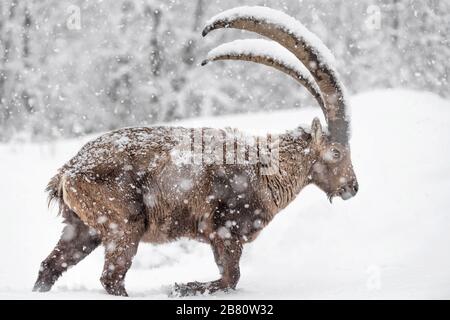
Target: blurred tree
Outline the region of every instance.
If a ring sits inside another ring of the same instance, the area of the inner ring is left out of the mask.
[[[200,34],[205,19],[223,10],[244,4],[237,0],[193,1],[171,0],[64,1],[58,0],[5,0],[0,3],[0,141],[11,139],[46,139],[75,136],[133,125],[143,125],[195,116],[289,108],[315,104],[308,94],[294,82],[272,69],[247,63],[220,63],[202,68],[198,64],[209,49],[222,42],[255,35],[233,30],[214,33],[203,39]],[[450,98],[448,78],[450,49],[448,35],[450,31],[450,2],[435,0],[357,0],[343,1],[309,0],[246,0],[245,5],[265,5],[284,11],[297,18],[322,39],[336,55],[337,67],[351,93],[378,88],[403,87],[434,92]],[[70,27],[74,21],[80,24],[78,29]],[[72,14],[78,12],[81,16],[73,21]],[[378,17],[379,23],[366,23],[371,19],[376,22]]]

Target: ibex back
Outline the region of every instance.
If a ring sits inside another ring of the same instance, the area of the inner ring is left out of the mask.
[[[63,272],[80,261],[102,243],[105,248],[105,260],[101,283],[109,294],[127,296],[124,284],[125,277],[140,242],[163,243],[186,237],[210,244],[221,275],[219,280],[204,283],[196,282],[175,285],[174,294],[185,295],[234,289],[240,277],[239,264],[243,244],[252,241],[280,210],[287,206],[306,185],[315,184],[324,191],[330,200],[335,196],[347,199],[355,195],[358,189],[358,184],[352,168],[348,138],[349,125],[343,88],[337,78],[337,73],[326,60],[328,53],[322,43],[293,18],[272,9],[259,7],[243,7],[229,10],[211,19],[203,31],[204,35],[213,30],[224,27],[250,30],[276,41],[256,40],[241,40],[239,47],[227,44],[212,51],[204,62],[227,59],[251,61],[271,66],[290,75],[311,92],[323,110],[328,126],[328,132],[323,132],[319,119],[314,119],[309,132],[299,127],[278,136],[248,137],[237,131],[205,128],[196,129],[164,127],[127,128],[108,133],[85,145],[51,180],[48,186],[50,200],[56,200],[66,223],[62,236],[55,248],[42,263],[34,291],[48,291]],[[296,59],[302,67],[288,63],[276,54],[281,52],[286,57]]]

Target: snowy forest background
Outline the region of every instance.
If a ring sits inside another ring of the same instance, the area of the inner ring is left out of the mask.
[[[55,206],[48,208],[45,187],[50,177],[88,141],[102,132],[121,127],[162,123],[192,127],[234,127],[250,134],[278,133],[324,116],[305,90],[284,74],[271,68],[244,62],[216,62],[204,67],[199,66],[209,50],[222,43],[240,38],[262,38],[255,34],[233,30],[222,30],[201,38],[201,30],[206,20],[226,9],[244,5],[263,5],[280,10],[296,18],[317,35],[334,53],[340,77],[347,89],[352,132],[352,161],[361,188],[353,200],[328,202],[325,194],[313,185],[307,186],[295,200],[274,219],[255,241],[245,246],[241,261],[241,279],[235,292],[217,294],[204,299],[448,299],[450,295],[450,197],[450,148],[450,103],[449,76],[450,62],[450,0],[244,0],[1,0],[0,5],[0,178],[0,210],[2,221],[0,225],[0,299],[109,299],[99,281],[104,260],[104,249],[99,248],[63,276],[48,294],[31,292],[41,262],[54,247],[64,226]],[[174,283],[216,280],[218,273],[210,246],[186,239],[162,245],[141,244],[125,283],[132,299],[166,299]]]
[[[236,0],[109,0],[48,0],[44,1],[4,0],[0,2],[0,141],[50,140],[62,137],[71,137],[133,125],[144,125],[202,115],[209,115],[300,107],[312,103],[304,90],[277,71],[246,63],[228,63],[227,68],[215,67],[199,67],[199,63],[214,44],[239,37],[240,31],[221,32],[202,39],[201,30],[206,19],[226,9],[245,4]],[[264,5],[281,10],[297,18],[322,39],[335,55],[343,81],[351,94],[379,88],[400,87],[434,92],[446,98],[450,97],[448,73],[450,69],[450,2],[435,0],[375,0],[341,1],[315,0],[246,0],[245,5]]]

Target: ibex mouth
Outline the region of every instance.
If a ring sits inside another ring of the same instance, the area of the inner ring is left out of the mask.
[[[349,191],[348,191],[344,188],[340,188],[339,190],[333,193],[331,193],[327,194],[327,197],[330,203],[332,203],[333,199],[333,198],[338,196],[343,200],[347,200],[353,197],[354,195]]]
[[[350,187],[342,187],[337,191],[337,195],[339,195],[340,196],[342,200],[347,200],[353,197],[356,192],[354,193],[351,192],[349,188]]]
[[[349,192],[346,191],[342,193],[341,192],[340,196],[343,200],[347,200],[353,197],[353,195]]]

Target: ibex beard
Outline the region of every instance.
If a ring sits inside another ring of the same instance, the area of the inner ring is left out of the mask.
[[[320,49],[283,27],[270,22],[270,16],[283,14],[268,8],[260,8],[250,18],[245,12],[241,15],[234,13],[226,18],[219,16],[208,23],[203,33],[222,27],[240,28],[256,32],[281,43],[300,60],[312,75],[312,81],[290,65],[284,65],[279,59],[271,59],[269,55],[231,52],[210,56],[208,61],[226,59],[253,61],[274,67],[292,76],[312,93],[323,110],[328,126],[328,132],[324,132],[318,118],[314,119],[309,131],[299,128],[280,134],[249,138],[238,131],[206,128],[198,129],[162,127],[127,128],[108,133],[86,144],[77,155],[64,165],[48,184],[49,199],[57,201],[66,225],[61,238],[52,252],[42,263],[34,291],[48,291],[63,272],[80,261],[101,244],[105,247],[105,261],[100,281],[109,294],[127,296],[124,281],[140,242],[165,243],[184,237],[208,243],[211,247],[221,276],[218,280],[207,282],[194,282],[174,285],[173,294],[190,295],[235,289],[240,276],[239,263],[244,243],[253,241],[274,216],[289,204],[306,185],[314,184],[324,191],[329,199],[338,196],[345,200],[355,195],[358,190],[358,185],[351,162],[345,101],[341,84],[337,80],[336,71],[321,60]],[[250,46],[256,42],[249,40]]]

